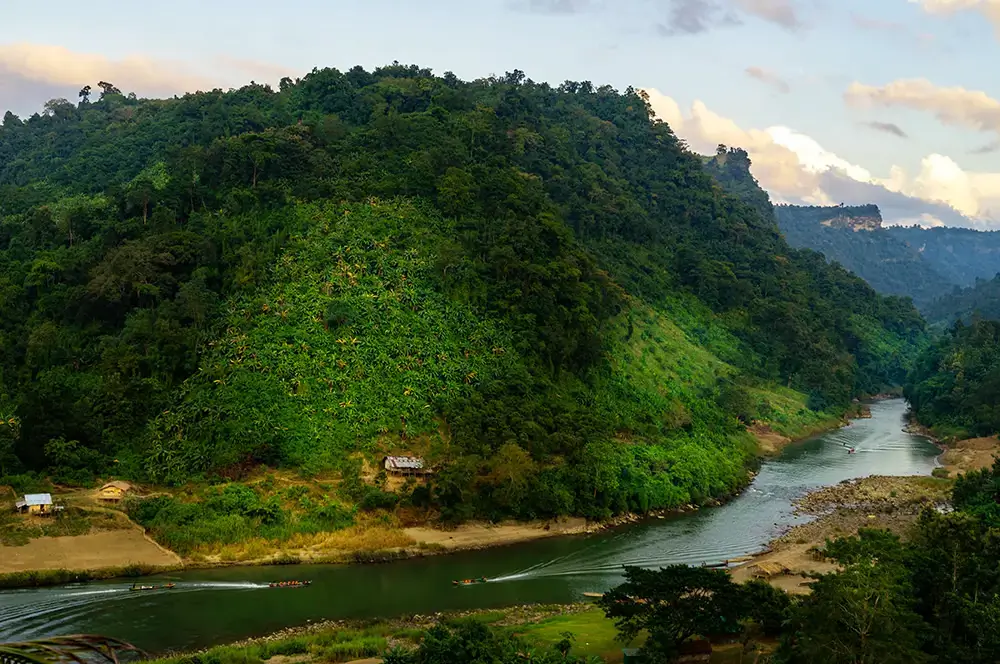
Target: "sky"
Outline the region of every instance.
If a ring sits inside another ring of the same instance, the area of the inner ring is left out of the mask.
[[[108,80],[124,91],[152,98],[301,76],[315,67],[376,67],[397,60],[472,79],[520,69],[535,81],[581,81],[645,89],[655,112],[695,151],[712,154],[719,142],[748,150],[754,174],[775,202],[810,204],[879,204],[886,223],[1000,228],[1000,0],[296,0],[256,4],[226,0],[135,3],[122,0],[48,0],[44,3],[21,3],[0,21],[0,110],[28,116],[56,96],[74,100],[82,86]]]

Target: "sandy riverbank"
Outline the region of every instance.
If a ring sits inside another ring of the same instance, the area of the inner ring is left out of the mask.
[[[944,450],[939,459],[941,466],[952,476],[972,470],[978,470],[991,467],[995,458],[1000,452],[1000,441],[996,436],[967,439],[946,444],[936,442]]]
[[[872,417],[868,405],[856,404],[850,411],[839,417],[832,417],[809,426],[797,427],[793,435],[786,435],[776,430],[767,423],[759,421],[752,422],[746,429],[757,440],[758,452],[761,456],[769,457],[778,455],[787,446],[848,425],[854,419],[864,419]]]
[[[543,522],[521,523],[511,522],[496,524],[468,523],[449,530],[426,527],[395,529],[374,529],[345,538],[344,549],[337,546],[336,533],[331,533],[333,539],[302,548],[283,546],[277,551],[258,558],[232,561],[216,556],[210,558],[184,559],[154,542],[138,528],[95,532],[82,535],[61,537],[40,537],[18,546],[0,546],[0,575],[53,570],[88,572],[101,577],[100,569],[141,566],[155,572],[155,568],[201,568],[299,563],[348,563],[371,562],[481,549],[526,542],[548,537],[588,533],[614,524],[593,523],[581,518],[568,518]],[[347,541],[353,546],[361,545],[361,549],[347,547]]]
[[[854,535],[862,528],[881,528],[904,536],[925,507],[947,503],[954,477],[964,473],[990,467],[1000,452],[1000,439],[993,437],[968,439],[945,444],[933,439],[929,432],[911,426],[907,429],[912,433],[927,436],[943,449],[938,461],[947,472],[947,479],[923,476],[896,477],[876,476],[847,481],[811,492],[796,502],[796,510],[802,513],[817,516],[815,520],[793,527],[769,544],[767,550],[749,562],[731,571],[735,579],[741,581],[751,578],[758,564],[786,570],[771,577],[771,583],[793,593],[808,592],[809,574],[832,572],[836,567],[817,553],[829,539]]]
[[[785,570],[768,579],[772,584],[792,593],[809,593],[810,575],[832,572],[837,567],[817,553],[829,539],[854,535],[862,528],[886,529],[903,537],[924,508],[947,502],[952,481],[923,476],[901,477],[871,476],[816,490],[796,502],[796,511],[819,517],[809,522],[795,526],[770,543],[766,551],[758,555],[751,561],[732,570],[734,579],[741,582],[751,578],[759,567]]]
[[[140,530],[113,530],[74,536],[36,538],[21,546],[0,546],[0,575],[27,571],[64,569],[73,570],[85,570],[107,567],[125,567],[130,565],[153,566],[176,566],[182,563],[180,557],[149,540]]]
[[[525,542],[547,537],[587,533],[600,529],[601,525],[591,523],[582,518],[569,518],[545,523],[540,522],[527,524],[511,522],[499,524],[465,524],[453,530],[444,530],[428,527],[407,528],[402,531],[414,541],[418,547],[437,547],[450,551],[478,549]]]

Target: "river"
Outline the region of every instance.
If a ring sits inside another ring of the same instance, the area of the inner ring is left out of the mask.
[[[793,514],[791,501],[815,488],[873,474],[892,475],[930,474],[939,450],[925,439],[902,432],[905,401],[889,400],[871,405],[872,417],[786,448],[780,457],[765,462],[747,492],[722,506],[589,535],[547,539],[519,545],[376,565],[333,565],[232,568],[183,572],[154,580],[177,582],[174,590],[131,594],[128,581],[0,592],[0,642],[71,633],[97,633],[124,639],[152,652],[198,648],[326,619],[407,615],[531,603],[561,603],[581,600],[581,592],[606,590],[620,581],[622,565],[657,567],[672,563],[711,563],[759,551],[782,530],[804,518]],[[311,588],[268,590],[268,580],[313,579]],[[483,576],[493,579],[489,584],[453,588],[451,580]],[[854,446],[858,452],[848,455],[844,445]]]

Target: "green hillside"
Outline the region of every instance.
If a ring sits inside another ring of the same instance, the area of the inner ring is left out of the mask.
[[[310,523],[344,524],[341,508],[390,509],[399,505],[454,519],[577,514],[595,517],[702,501],[731,492],[743,483],[756,451],[744,425],[758,418],[791,435],[840,415],[855,397],[901,383],[924,337],[923,321],[907,301],[879,296],[864,282],[812,252],[791,249],[782,238],[756,183],[743,183],[753,202],[728,194],[650,111],[641,93],[568,82],[558,88],[529,81],[519,72],[472,82],[396,64],[372,72],[317,70],[276,90],[257,85],[166,100],[139,100],[110,88],[97,101],[51,102],[45,113],[23,120],[7,114],[0,134],[0,382],[0,474],[43,473],[63,482],[86,482],[111,472],[162,485],[248,477],[263,466],[336,481],[328,512]],[[238,492],[210,498],[212,533],[236,523],[279,523],[284,506]],[[367,469],[391,452],[422,454],[439,468],[431,482],[392,487]],[[159,501],[136,516],[145,523],[189,525],[196,517],[182,505]]]
[[[1000,431],[1000,322],[989,320],[976,320],[970,326],[959,322],[921,354],[907,381],[904,391],[919,422],[932,428],[938,436],[957,438],[992,435]]]

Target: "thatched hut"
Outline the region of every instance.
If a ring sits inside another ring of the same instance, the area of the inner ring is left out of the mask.
[[[783,574],[788,573],[789,569],[783,564],[775,562],[762,562],[751,565],[747,568],[752,577],[762,579],[768,579]]]

